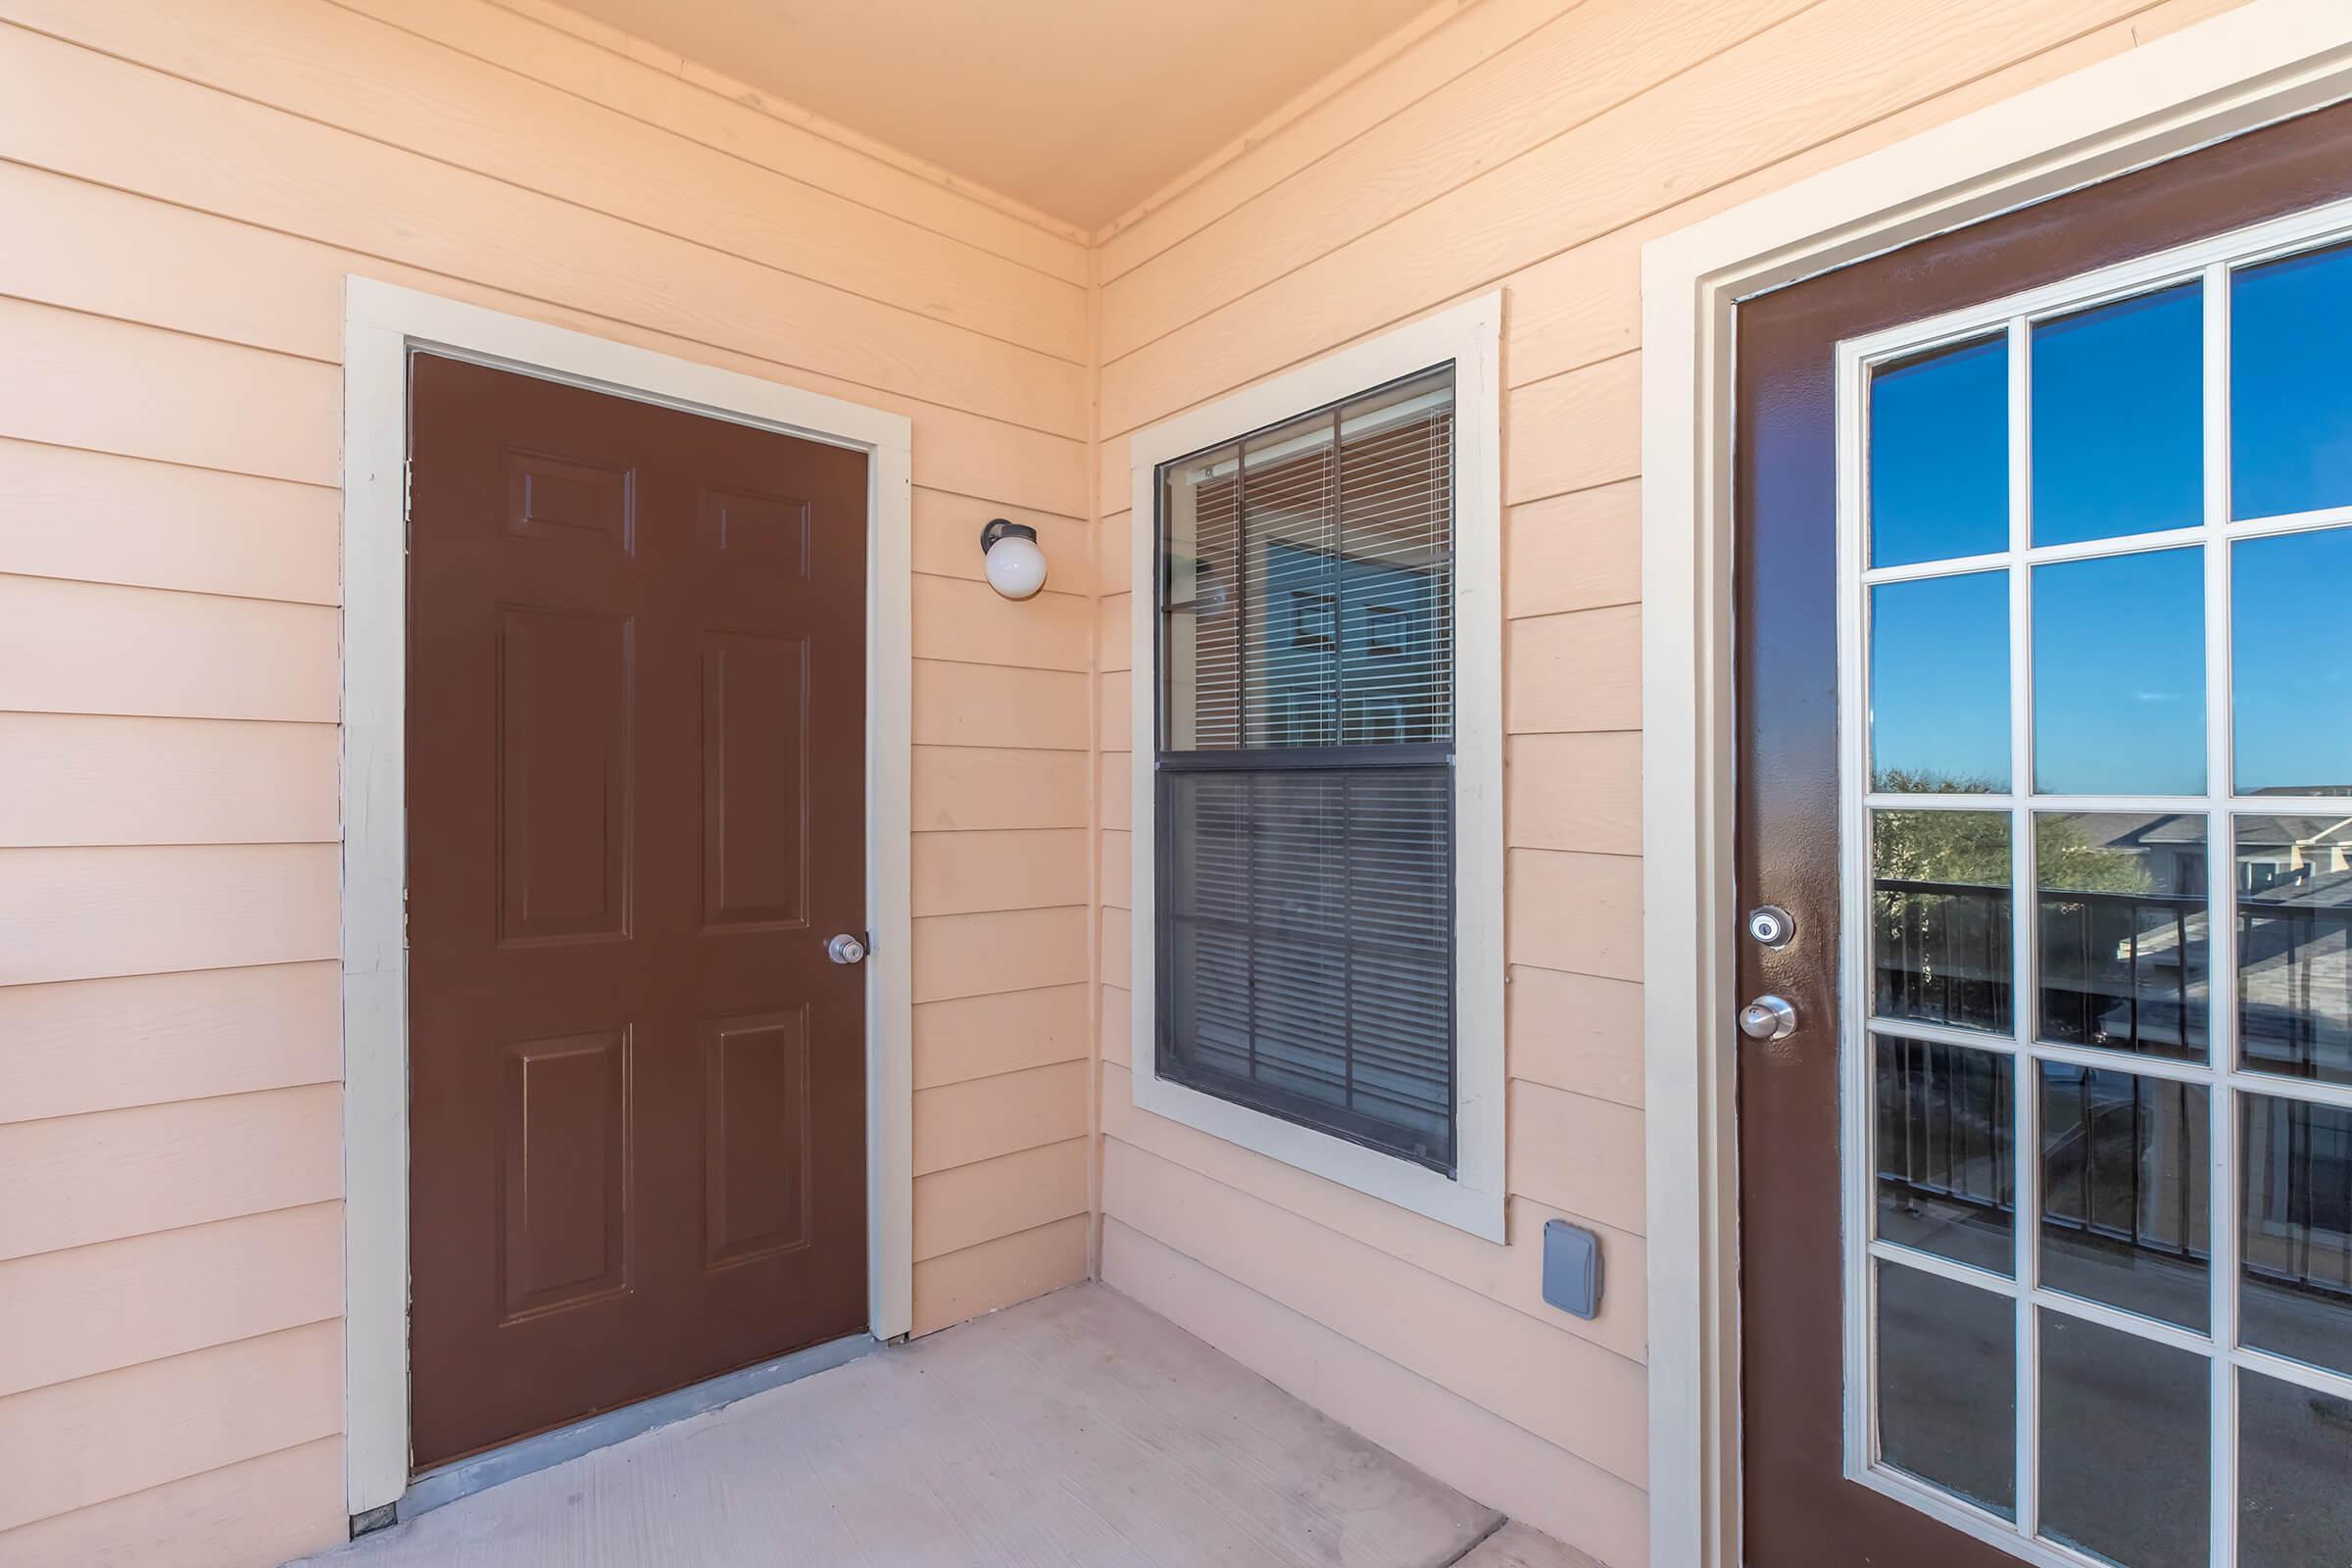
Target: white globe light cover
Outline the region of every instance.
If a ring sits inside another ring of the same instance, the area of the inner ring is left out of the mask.
[[[1039,592],[1047,578],[1047,559],[1036,541],[1034,528],[998,519],[983,531],[985,574],[993,588],[1007,599],[1024,600]]]

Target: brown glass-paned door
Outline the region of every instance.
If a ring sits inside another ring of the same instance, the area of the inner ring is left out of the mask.
[[[1785,946],[1739,934],[1738,1002],[1777,995],[1794,1005],[1793,1033],[1742,1040],[1739,1069],[1744,1557],[1751,1568],[1984,1568],[2024,1560],[2169,1568],[2342,1561],[2352,1552],[2352,1177],[2351,843],[2340,797],[2352,792],[2352,653],[2300,606],[2352,561],[2352,406],[2340,368],[2352,341],[2352,107],[2333,107],[1742,303],[1737,316],[1736,475],[1737,884],[1740,910],[1779,905],[1794,918]],[[2291,215],[2301,241],[2240,233]]]
[[[407,738],[410,953],[413,1456],[416,1470],[865,1327],[864,971],[827,960],[828,936],[863,932],[866,459],[842,449],[420,353],[412,358],[412,509]]]

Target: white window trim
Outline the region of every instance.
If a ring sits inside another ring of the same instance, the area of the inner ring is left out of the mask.
[[[868,452],[865,879],[872,953],[863,965],[866,980],[868,1333],[885,1340],[910,1332],[912,1260],[912,1084],[910,976],[910,421],[904,416],[355,275],[347,280],[344,364],[342,764],[341,768],[345,1241],[345,1468],[348,1511],[355,1515],[400,1499],[410,1481],[408,1005],[405,766],[407,602],[406,486],[409,354],[419,348],[522,374]]]
[[[1647,243],[1642,264],[1643,938],[1651,1557],[1658,1563],[1732,1568],[1741,1562],[1738,1161],[1734,1112],[1736,900],[1732,869],[1732,381],[1735,305],[1740,299],[2352,96],[2352,13],[2337,0],[2250,0],[2236,9],[1749,201]]]
[[[1499,289],[1446,309],[1149,427],[1131,437],[1134,607],[1132,612],[1132,849],[1131,1079],[1136,1106],[1491,1241],[1505,1241],[1505,1114],[1502,768],[1502,560],[1499,370],[1502,295]],[[1452,1176],[1158,1077],[1156,1069],[1155,755],[1157,466],[1449,361],[1455,368],[1455,926],[1456,1174]]]

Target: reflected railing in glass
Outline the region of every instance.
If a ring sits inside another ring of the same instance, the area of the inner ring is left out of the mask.
[[[2240,1340],[2246,1345],[2352,1376],[2352,1110],[2250,1094],[2240,1096]]]
[[[2206,1058],[2210,982],[2205,818],[2191,813],[2043,812],[2034,816],[2039,1038],[2190,1061]]]
[[[2236,1000],[2241,1059],[2247,1069],[2337,1084],[2352,1083],[2352,817],[2240,816],[2235,822]]]
[[[2010,895],[2012,864],[2008,816],[1993,810],[1879,810],[1872,814],[1874,1010],[1877,1016],[1998,1032],[2011,1028],[2014,993]]]

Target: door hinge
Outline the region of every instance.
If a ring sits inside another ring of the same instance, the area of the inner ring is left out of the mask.
[[[403,486],[402,511],[404,529],[404,548],[413,535],[413,459],[404,458],[402,478]]]

